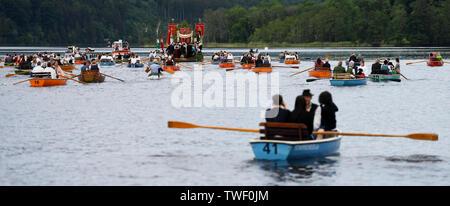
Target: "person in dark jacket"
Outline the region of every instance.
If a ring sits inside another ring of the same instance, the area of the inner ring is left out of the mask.
[[[255,63],[255,66],[258,67],[263,67],[264,65],[263,58],[262,60],[262,56],[263,55],[259,54],[257,59]]]
[[[274,96],[273,97],[273,108],[267,110],[266,113],[266,121],[268,122],[272,122],[283,123],[288,122],[290,112],[287,107],[281,95],[276,95]]]
[[[321,124],[319,132],[324,131],[335,131],[337,126],[336,116],[336,112],[340,111],[339,110],[338,107],[334,104],[333,100],[332,95],[331,93],[326,91],[326,92],[321,93],[319,97],[319,101],[321,110]],[[323,135],[318,135],[316,139],[316,140],[320,140],[323,139]]]
[[[314,118],[317,107],[318,106],[312,106],[307,112],[307,103],[304,97],[299,95],[296,99],[295,107],[294,111],[291,112],[289,116],[289,121],[290,123],[294,123],[303,124],[307,126],[308,134],[309,136],[305,138],[304,136],[303,140],[312,140],[311,134],[312,134],[314,126]]]
[[[372,69],[371,74],[380,74],[381,72],[381,67],[380,60],[378,59],[375,61],[377,62],[372,65]]]
[[[352,53],[351,57],[349,58],[349,62],[353,61],[354,62],[359,62],[355,54],[356,53]]]

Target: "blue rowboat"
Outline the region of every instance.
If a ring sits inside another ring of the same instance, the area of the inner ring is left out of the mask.
[[[400,82],[401,80],[401,75],[395,74],[397,75],[393,75],[377,74],[371,74],[373,75],[369,75],[370,80],[375,82],[388,81],[396,81]]]
[[[126,67],[131,68],[143,68],[144,66],[144,64],[140,63],[142,64],[133,64],[135,65],[131,64],[127,64],[129,65]]]
[[[222,62],[218,61],[212,61],[211,64],[216,65],[218,65]]]
[[[100,62],[99,65],[102,66],[115,66],[115,63],[113,62]]]
[[[304,159],[317,158],[329,156],[337,154],[340,148],[342,137],[332,137],[334,138],[323,139],[325,140],[301,141],[287,141],[267,140],[255,139],[250,142],[254,153],[257,160],[299,160]]]
[[[363,79],[336,79],[329,81],[331,82],[331,86],[355,86],[366,85],[367,83],[367,79],[365,78]]]
[[[280,60],[280,62],[278,63],[284,64],[285,62],[285,60]]]

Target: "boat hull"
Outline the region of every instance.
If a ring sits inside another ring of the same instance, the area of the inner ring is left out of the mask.
[[[300,61],[298,60],[285,60],[284,63],[288,65],[293,65],[300,64]]]
[[[332,72],[330,71],[310,71],[309,73],[310,77],[321,78],[331,78],[332,74]]]
[[[113,62],[100,62],[99,64],[100,66],[104,66],[108,67],[115,66],[115,63]]]
[[[165,66],[162,68],[164,71],[168,71],[166,70],[171,69],[173,71],[180,71],[181,68],[178,66]]]
[[[440,61],[441,62],[437,61],[431,61],[427,62],[427,65],[431,67],[440,67],[444,65],[444,62]]]
[[[128,66],[126,67],[131,68],[142,68],[146,65],[142,64],[138,64],[132,65],[133,64],[128,64]]]
[[[31,87],[44,87],[59,86],[66,85],[67,81],[67,79],[31,79],[29,80]]]
[[[255,65],[251,64],[245,64],[241,66],[244,68],[242,69],[251,69],[255,67]]]
[[[372,81],[376,82],[387,81],[395,80],[396,81],[401,81],[401,75],[392,75],[376,74],[372,74],[374,75],[369,75],[369,79]]]
[[[335,80],[331,80],[331,86],[355,86],[366,85],[367,83],[367,79],[364,78],[364,79],[340,80],[339,79]]]
[[[261,160],[298,160],[312,158],[324,157],[333,155],[337,154],[340,148],[342,138],[340,137],[333,138],[317,141],[306,141],[294,142],[278,141],[264,140],[256,139],[250,142],[254,154],[256,159]]]
[[[60,66],[62,70],[67,71],[69,71],[75,69],[75,66],[71,65],[62,65]]]
[[[100,83],[104,82],[105,78],[106,77],[102,75],[97,71],[92,71],[86,70],[88,71],[83,71],[79,77],[77,78],[81,81],[88,83]]]
[[[219,67],[222,68],[234,68],[235,66],[235,64],[233,63],[222,63],[224,64],[220,64]]]
[[[273,69],[269,67],[267,68],[256,68],[252,69],[253,72],[258,73],[271,73]]]

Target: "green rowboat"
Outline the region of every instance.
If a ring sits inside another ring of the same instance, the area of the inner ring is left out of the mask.
[[[373,75],[369,75],[370,80],[376,82],[388,81],[392,81],[401,82],[401,75],[397,74],[392,75],[378,74],[371,74]]]

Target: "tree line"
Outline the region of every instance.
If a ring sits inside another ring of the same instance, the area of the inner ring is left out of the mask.
[[[234,42],[247,43],[251,42],[272,43],[299,43],[322,42],[352,42],[356,44],[366,43],[374,46],[385,45],[450,46],[450,1],[446,0],[325,0],[327,1],[314,3],[309,1],[296,5],[286,6],[276,1],[263,2],[257,6],[246,8],[239,6],[227,9],[207,10],[203,16],[208,26],[206,32],[206,42],[230,43]]]
[[[106,40],[113,41],[119,39],[127,40],[133,46],[155,45],[156,38],[167,35],[167,24],[173,20],[178,23],[185,21],[192,25],[200,20],[206,24],[205,43],[248,43],[252,42],[271,43],[345,42],[366,43],[374,45],[390,44],[399,45],[450,45],[450,32],[449,15],[450,1],[442,0],[305,0],[226,0],[120,0],[0,0],[0,45],[19,45],[65,46],[75,44],[79,46],[106,46]]]

